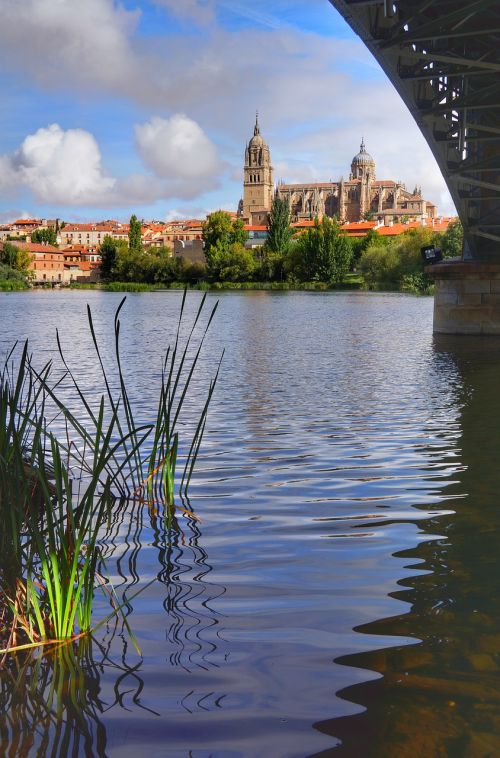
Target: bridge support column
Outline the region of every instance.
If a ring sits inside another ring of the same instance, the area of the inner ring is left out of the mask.
[[[484,263],[460,260],[440,263],[426,268],[427,273],[435,280],[434,319],[434,332],[443,334],[500,335],[500,263]]]

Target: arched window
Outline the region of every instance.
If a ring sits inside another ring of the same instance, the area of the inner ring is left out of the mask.
[[[325,213],[328,217],[332,218],[339,213],[339,200],[337,196],[331,194],[326,198],[325,205]]]
[[[390,209],[393,207],[394,203],[394,195],[392,192],[388,192],[383,202],[382,208],[385,209]]]
[[[298,194],[296,194],[292,196],[292,197],[290,205],[291,207],[291,212],[293,216],[298,214],[302,212],[302,197]]]

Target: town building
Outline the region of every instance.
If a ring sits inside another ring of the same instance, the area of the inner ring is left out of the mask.
[[[195,219],[189,220],[179,220],[167,222],[164,226],[164,230],[157,238],[154,244],[173,248],[175,241],[190,242],[202,240],[202,220]]]
[[[375,161],[367,151],[363,139],[359,151],[352,160],[349,178],[345,180],[298,184],[287,184],[281,181],[274,189],[270,150],[260,131],[257,117],[253,136],[245,148],[243,197],[239,205],[239,215],[250,225],[265,225],[275,196],[288,200],[290,208],[292,223],[326,216],[338,218],[341,223],[347,222],[351,223],[371,219],[382,225],[435,218],[438,213],[436,207],[431,201],[424,199],[421,188],[417,187],[410,193],[403,182],[390,179],[377,179]]]
[[[35,283],[61,283],[67,280],[66,274],[64,253],[56,247],[46,244],[16,241],[13,241],[9,243],[1,242],[2,247],[6,244],[11,244],[18,248],[26,251],[30,254],[31,260],[29,267],[30,276]]]
[[[100,246],[106,236],[110,236],[115,239],[128,241],[129,225],[113,221],[107,221],[93,224],[70,223],[61,228],[59,233],[62,246],[66,246],[78,244],[88,246]]]
[[[206,264],[206,260],[204,252],[203,241],[200,239],[195,238],[195,239],[184,240],[176,239],[173,244],[173,254],[174,258],[183,258],[188,263],[200,263],[204,265]]]
[[[19,219],[17,220],[0,226],[0,240],[12,240],[16,239],[25,240],[29,239],[34,230],[48,228],[47,221],[40,219]]]
[[[63,249],[44,243],[39,243],[14,240],[8,242],[0,241],[0,250],[6,244],[11,244],[29,253],[31,259],[28,269],[30,278],[34,284],[68,284],[74,281],[95,281],[98,277],[100,262],[101,258],[96,248],[92,249],[77,245]]]
[[[349,237],[354,238],[365,237],[369,232],[374,231],[380,236],[387,237],[396,237],[411,230],[419,228],[426,228],[438,233],[445,233],[450,224],[457,221],[457,216],[441,216],[434,218],[424,218],[417,221],[406,220],[403,222],[389,222],[385,224],[377,220],[350,222],[346,222],[340,225],[341,231]],[[314,226],[316,220],[306,219],[290,223],[292,227],[298,235]]]

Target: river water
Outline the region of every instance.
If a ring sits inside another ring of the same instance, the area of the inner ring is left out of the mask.
[[[0,754],[33,755],[286,757],[299,756],[492,756],[500,754],[500,595],[497,582],[500,575],[500,342],[495,338],[438,338],[432,336],[432,299],[380,293],[250,293],[208,294],[209,304],[221,300],[202,357],[189,412],[194,419],[223,348],[225,355],[189,500],[198,519],[180,518],[181,531],[167,539],[147,510],[125,505],[117,515],[106,547],[117,593],[131,594],[157,576],[157,580],[131,601],[128,620],[143,654],[139,658],[125,630],[109,623],[77,662],[37,662],[16,684],[11,671],[0,676]],[[4,354],[15,340],[28,338],[39,364],[56,355],[55,328],[59,330],[67,358],[91,394],[103,389],[85,318],[89,302],[105,352],[112,344],[112,319],[122,296],[108,292],[60,292],[0,293],[0,346]],[[122,314],[122,355],[134,401],[145,421],[153,415],[162,355],[173,338],[182,295],[176,291],[128,295]],[[64,677],[76,683],[82,708],[58,707],[49,689]],[[188,316],[193,316],[202,295],[188,294]]]

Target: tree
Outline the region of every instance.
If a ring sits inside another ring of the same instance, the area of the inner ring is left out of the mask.
[[[459,219],[457,219],[450,223],[446,231],[442,236],[440,241],[442,253],[444,258],[459,257],[462,255],[463,243],[463,228]]]
[[[36,229],[31,235],[31,241],[34,243],[44,244],[48,244],[53,246],[57,246],[57,233],[56,229],[48,228],[41,229]]]
[[[373,242],[380,244],[387,244],[389,238],[383,237],[374,229],[370,229],[366,235],[359,237],[350,238],[353,255],[352,264],[355,268],[356,267],[360,259],[367,248],[371,246]]]
[[[256,265],[255,278],[261,281],[282,281],[284,277],[284,271],[285,255],[268,251],[265,246],[263,246],[259,261]]]
[[[130,219],[129,236],[129,250],[133,253],[140,253],[142,250],[142,225],[135,215],[132,215]]]
[[[202,225],[202,236],[206,254],[210,255],[211,251],[218,247],[221,248],[228,248],[231,241],[232,225],[231,217],[225,211],[217,211],[208,215],[206,220]]]
[[[372,286],[381,283],[386,284],[392,284],[396,287],[398,283],[398,269],[399,261],[395,249],[395,245],[392,243],[385,245],[379,240],[374,239],[362,253],[359,265],[360,270],[367,285]]]
[[[11,243],[5,242],[2,249],[0,251],[0,262],[15,271],[19,272],[24,275],[28,275],[30,265],[32,260],[30,252],[27,249]]]
[[[403,276],[423,273],[425,265],[421,254],[421,247],[434,244],[439,241],[439,236],[431,228],[419,227],[410,230],[394,239],[395,250],[398,260],[398,281],[401,281]]]
[[[230,244],[235,244],[244,245],[248,238],[248,233],[244,227],[244,223],[242,219],[239,218],[232,221],[231,241]]]
[[[247,281],[251,280],[255,267],[255,262],[252,252],[246,249],[241,243],[234,242],[226,249],[219,245],[213,250],[210,267],[211,273],[213,277],[220,281],[236,282]]]
[[[363,253],[360,262],[360,269],[368,285],[383,284],[390,284],[403,289],[408,289],[405,283],[411,282],[411,291],[427,291],[430,281],[424,271],[424,263],[421,256],[421,247],[435,243],[437,235],[432,229],[420,227],[416,229],[412,229],[399,236],[392,239],[388,244],[384,244],[383,239],[377,235]]]
[[[303,281],[317,280],[335,284],[340,283],[348,271],[352,256],[350,241],[346,235],[342,233],[336,222],[325,215],[320,223],[316,217],[314,227],[301,235],[293,247],[287,268],[290,273]]]
[[[271,253],[285,255],[289,248],[293,237],[293,232],[290,226],[290,207],[287,199],[275,197],[271,211],[269,215],[269,223],[268,236],[265,247],[267,251]]]
[[[109,235],[106,235],[103,240],[100,247],[101,263],[100,268],[102,279],[105,281],[111,281],[116,272],[118,252],[118,247],[115,240]]]
[[[204,251],[210,273],[213,277],[216,269],[212,267],[212,261],[222,252],[228,252],[230,247],[235,244],[243,246],[248,237],[242,219],[237,219],[233,220],[227,212],[219,210],[208,215],[206,220],[202,226],[202,232],[204,244]]]

